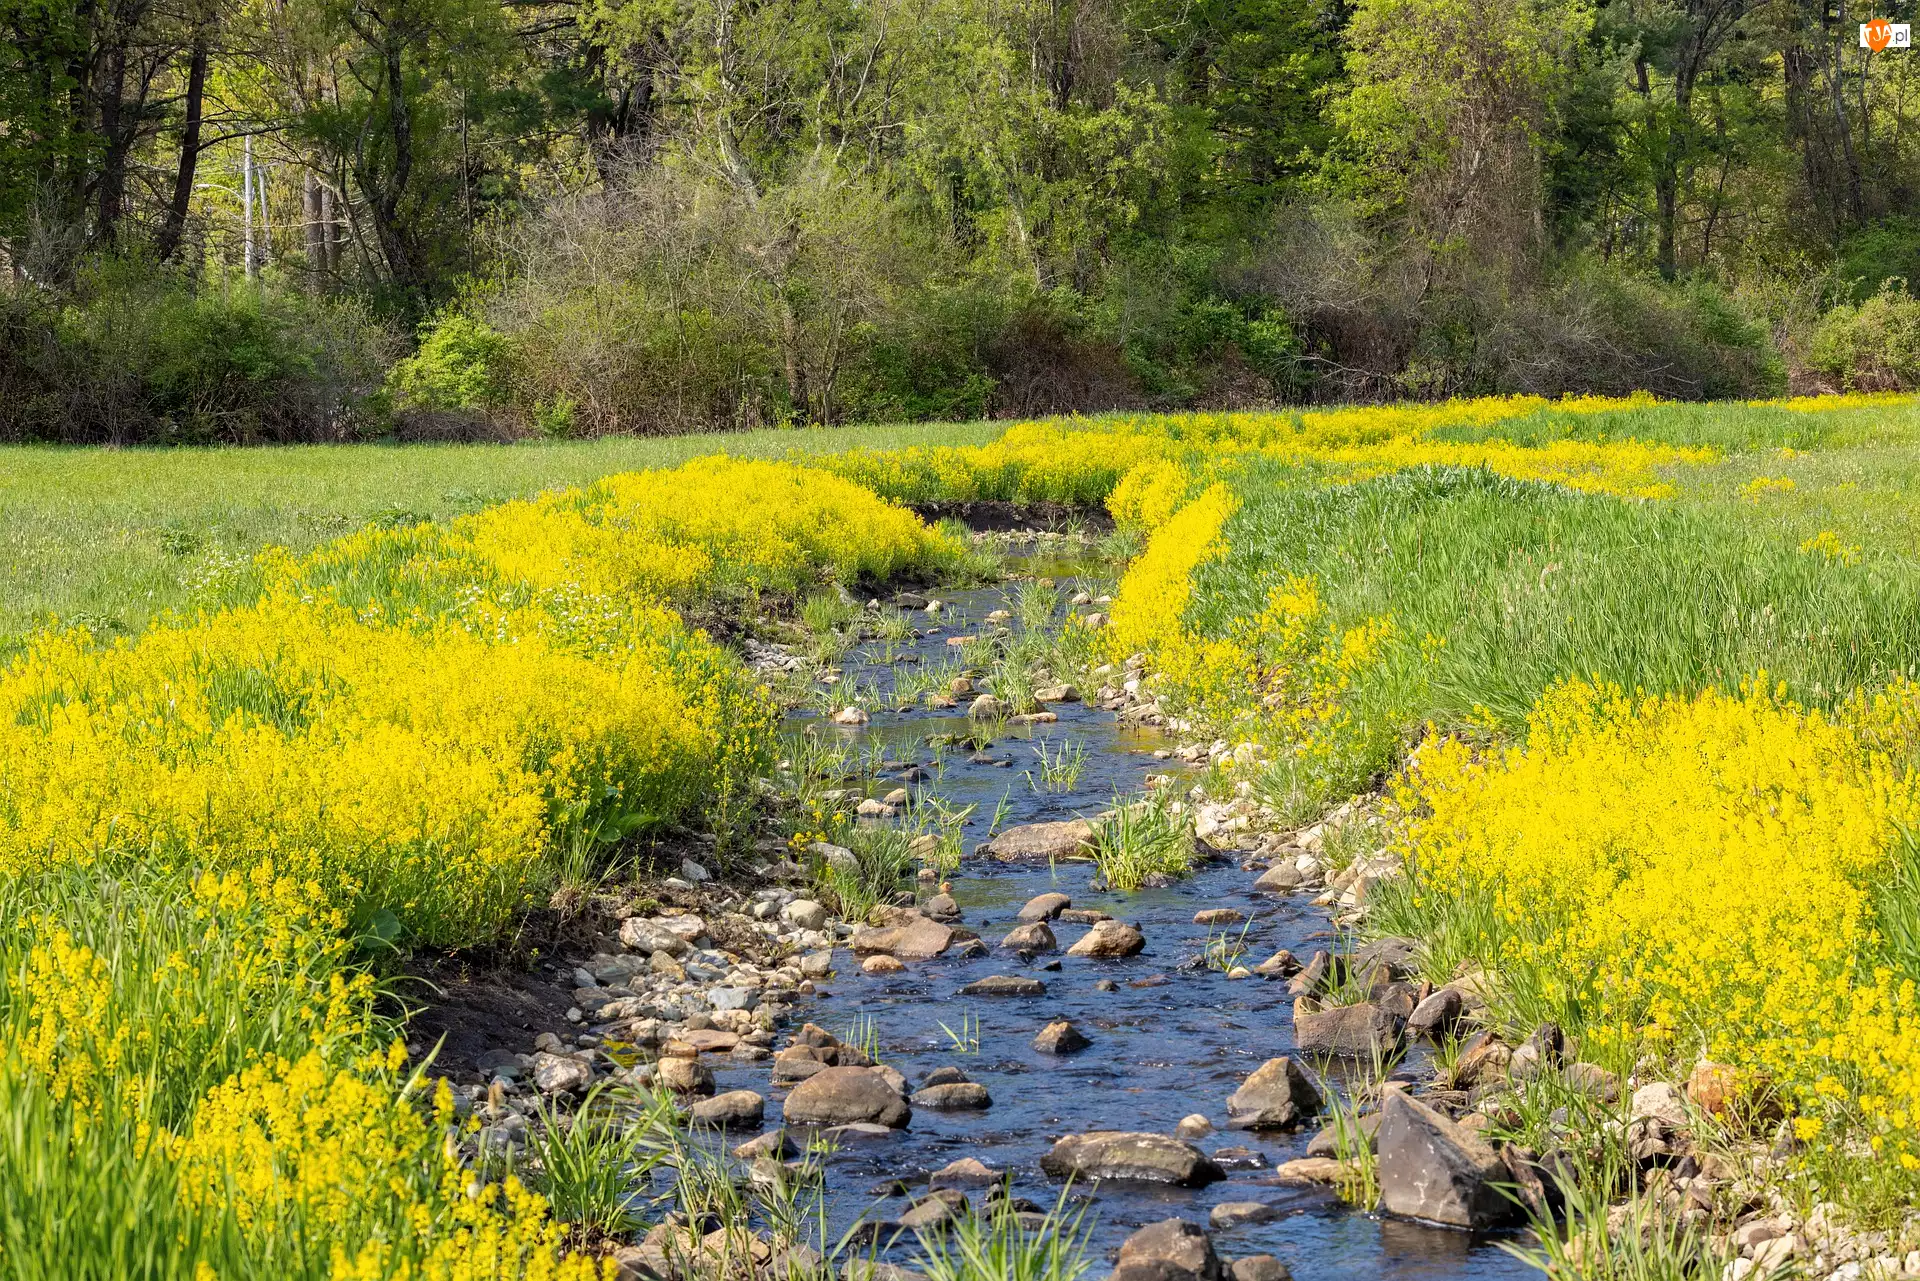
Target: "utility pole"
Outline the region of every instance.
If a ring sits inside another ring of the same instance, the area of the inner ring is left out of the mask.
[[[243,152],[241,189],[243,196],[243,251],[244,273],[247,279],[254,279],[258,272],[254,233],[253,210],[253,168],[251,138],[250,134],[243,138]]]
[[[260,265],[264,266],[270,258],[272,247],[272,230],[268,197],[267,174],[267,165],[255,166],[262,231],[261,241],[257,257]]]

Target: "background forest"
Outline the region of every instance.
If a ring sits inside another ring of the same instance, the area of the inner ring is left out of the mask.
[[[0,0],[0,438],[135,442],[544,435],[1517,392],[1633,391],[1690,399],[1920,384],[1920,54],[1859,48],[1865,18],[1916,16],[1900,0],[1331,0]]]

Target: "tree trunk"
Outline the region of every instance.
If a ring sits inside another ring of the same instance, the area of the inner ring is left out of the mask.
[[[120,33],[118,46],[107,53],[105,73],[98,96],[100,135],[104,145],[98,182],[96,240],[110,246],[117,242],[118,228],[124,209],[128,152],[134,130],[128,123],[124,97],[128,55],[124,34]]]
[[[204,29],[196,32],[190,55],[182,137],[172,196],[156,245],[157,256],[162,263],[171,261],[179,248],[190,207],[201,144],[204,95],[209,56],[209,38]]]

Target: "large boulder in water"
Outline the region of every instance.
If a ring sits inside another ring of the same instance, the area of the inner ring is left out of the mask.
[[[848,941],[849,948],[858,955],[888,954],[897,957],[924,959],[939,955],[951,945],[954,933],[949,926],[915,913],[886,928],[862,928],[855,931]]]
[[[1094,825],[1083,818],[1060,822],[1045,822],[1011,827],[978,846],[976,851],[1002,861],[1050,861],[1071,858],[1085,853],[1092,847],[1095,834]]]
[[[1496,1185],[1512,1182],[1507,1165],[1484,1140],[1432,1109],[1397,1090],[1386,1094],[1378,1134],[1378,1166],[1382,1208],[1392,1214],[1473,1230],[1491,1228],[1512,1216],[1516,1206]]]
[[[836,1126],[863,1123],[902,1129],[911,1119],[911,1107],[885,1074],[876,1069],[856,1067],[828,1067],[814,1073],[795,1087],[783,1104],[784,1121],[790,1125]]]
[[[1167,1136],[1140,1132],[1097,1131],[1082,1135],[1062,1137],[1040,1161],[1042,1171],[1055,1178],[1130,1180],[1199,1188],[1226,1177],[1223,1170],[1195,1146]]]

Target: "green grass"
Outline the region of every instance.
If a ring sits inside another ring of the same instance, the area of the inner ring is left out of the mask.
[[[717,452],[749,457],[781,457],[790,451],[827,452],[859,447],[985,443],[1004,426],[984,423],[861,427],[503,445],[363,445],[161,450],[110,450],[22,446],[0,447],[0,651],[52,616],[83,620],[103,631],[136,633],[155,613],[189,604],[195,582],[271,544],[303,552],[376,521],[440,520],[552,488],[583,484],[620,471],[666,466]]]
[[[1502,439],[1533,447],[1563,440],[1660,442],[1674,445],[1707,446],[1730,452],[1748,452],[1786,447],[1796,449],[1833,448],[1860,444],[1920,441],[1920,399],[1903,404],[1846,404],[1811,411],[1727,402],[1651,404],[1599,413],[1572,413],[1550,409],[1487,426],[1459,426],[1436,429],[1430,439],[1459,442]]]
[[[1129,800],[1116,796],[1110,810],[1097,825],[1091,854],[1100,874],[1112,889],[1125,892],[1137,891],[1153,876],[1182,877],[1191,870],[1195,851],[1188,815],[1171,813],[1167,796],[1154,792]]]
[[[1244,505],[1227,526],[1228,553],[1199,573],[1188,621],[1207,634],[1224,635],[1261,612],[1270,589],[1293,575],[1311,575],[1320,585],[1329,630],[1390,616],[1397,638],[1342,698],[1355,720],[1341,736],[1342,749],[1308,785],[1324,797],[1359,788],[1393,762],[1422,725],[1520,727],[1540,692],[1568,676],[1596,677],[1647,692],[1692,691],[1713,683],[1727,689],[1761,671],[1808,705],[1827,706],[1853,690],[1920,673],[1920,564],[1907,555],[1862,552],[1855,564],[1799,551],[1803,528],[1828,518],[1852,490],[1826,495],[1813,517],[1742,498],[1728,481],[1669,502],[1629,502],[1460,469],[1420,469],[1344,486],[1325,487],[1302,469],[1257,466],[1239,483]],[[1290,778],[1270,780],[1276,795],[1303,784]]]

